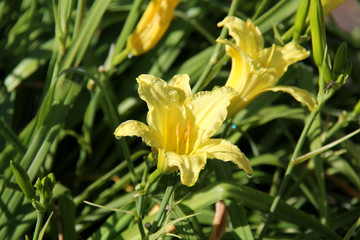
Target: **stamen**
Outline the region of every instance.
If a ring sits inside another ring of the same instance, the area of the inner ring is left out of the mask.
[[[275,50],[275,46],[273,43],[269,57],[265,66],[268,66],[270,63],[273,57]]]
[[[185,144],[186,142],[186,154],[188,153],[189,149],[189,142],[191,141],[189,141],[191,130],[191,122],[192,121],[188,120],[185,130],[184,139]]]
[[[180,136],[180,127],[179,122],[176,126],[176,153],[180,152],[179,151]]]
[[[185,130],[184,139],[184,143],[186,143],[190,135],[191,128],[191,124],[190,120],[188,120]]]

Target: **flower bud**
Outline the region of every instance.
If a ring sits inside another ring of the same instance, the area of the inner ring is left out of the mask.
[[[46,208],[44,205],[45,204],[43,204],[38,201],[34,199],[32,199],[32,204],[36,211],[39,212],[45,212]]]
[[[179,2],[179,0],[152,0],[149,4],[134,31],[127,39],[127,44],[126,48],[130,51],[131,55],[135,56],[143,54],[148,51],[152,49],[165,33],[169,26],[173,17],[173,13],[175,8]]]
[[[313,57],[315,62],[318,67],[322,66],[324,57],[326,41],[325,28],[324,19],[321,2],[320,0],[311,0],[310,9],[309,16],[310,14],[310,23],[311,33],[312,43]]]
[[[16,181],[26,197],[26,198],[30,199],[34,199],[35,197],[35,191],[33,186],[32,185],[29,177],[25,170],[17,163],[13,161],[11,161],[10,164]]]
[[[347,58],[347,46],[346,42],[343,42],[339,47],[337,50],[335,57],[334,63],[333,72],[335,76],[336,77],[343,72],[346,64]]]
[[[296,20],[295,18],[294,28],[293,39],[296,40],[300,37],[301,34],[305,24],[310,2],[310,0],[303,0],[301,1],[296,14]]]
[[[353,112],[356,114],[354,115],[359,115],[360,113],[360,99],[355,106]]]

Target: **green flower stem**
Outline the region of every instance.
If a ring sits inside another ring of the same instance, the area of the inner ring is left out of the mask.
[[[121,53],[115,55],[112,61],[111,66],[109,66],[109,68],[106,67],[108,66],[105,66],[105,69],[110,69],[113,67],[117,66],[118,65],[124,61],[124,60],[128,58],[129,53],[130,53],[128,49],[124,49],[124,50],[120,52]]]
[[[38,240],[40,232],[42,227],[42,223],[44,218],[44,212],[40,211],[37,211],[37,218],[36,225],[34,233],[33,240]]]
[[[259,235],[258,240],[262,240],[265,235],[269,226],[273,219],[273,215],[276,210],[280,200],[283,195],[291,177],[292,171],[294,167],[294,161],[299,154],[304,143],[311,126],[320,110],[317,106],[316,106],[311,113],[308,120],[305,125],[295,148],[292,156],[288,164],[288,166],[285,173],[284,178],[280,185],[279,190],[274,199],[271,205],[268,217]]]
[[[146,194],[150,187],[153,182],[162,174],[160,170],[157,169],[149,175],[146,185],[144,189],[144,194]]]
[[[141,238],[143,238],[145,237],[145,233],[142,220],[143,216],[142,211],[144,204],[144,197],[143,195],[139,195],[137,198],[136,202],[137,214],[137,222],[138,226],[141,236]]]
[[[219,43],[217,43],[215,47],[214,51],[210,59],[210,60],[202,73],[200,77],[192,89],[192,92],[195,93],[205,87],[206,80],[208,76],[213,69],[213,68],[216,64],[218,62],[218,58],[222,49],[223,49],[223,44]],[[238,0],[233,0],[230,7],[228,14],[228,16],[232,16],[235,15],[236,10],[241,2]],[[225,38],[227,34],[227,30],[226,28],[222,28],[219,38]]]
[[[117,40],[115,46],[115,56],[117,56],[117,53],[122,52],[124,48],[127,41],[127,37],[130,35],[138,21],[141,11],[141,5],[143,4],[144,0],[135,0],[130,11],[125,23]]]
[[[321,155],[316,155],[313,159],[315,171],[315,174],[318,186],[319,192],[318,198],[319,212],[321,220],[322,223],[326,225],[329,221],[328,216],[328,208],[326,195],[325,180],[324,172],[323,159],[319,156]],[[319,118],[315,119],[314,123],[309,133],[310,136],[313,136],[313,139],[311,139],[310,148],[311,151],[318,149],[322,147],[321,136],[321,120],[322,119]]]
[[[269,3],[269,0],[263,0],[260,4],[258,8],[257,8],[255,13],[252,18],[252,21],[255,21],[258,17],[265,9]]]
[[[160,207],[148,233],[147,234],[144,239],[145,240],[149,239],[150,235],[156,231],[160,226],[159,225],[161,219],[165,212],[165,209],[174,190],[175,185],[176,181],[175,180],[175,176],[171,175],[173,176],[170,176],[170,179],[161,203],[160,206]]]
[[[145,199],[144,198],[145,196],[141,194],[136,198],[136,208],[138,219],[137,217],[137,222],[142,239],[143,238],[145,237],[145,233],[142,220],[143,218],[143,211],[144,203]],[[148,164],[145,164],[145,169],[144,169],[142,178],[141,185],[145,185],[149,169]]]

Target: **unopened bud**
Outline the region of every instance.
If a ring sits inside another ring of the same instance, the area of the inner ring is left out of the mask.
[[[356,114],[354,115],[359,115],[360,113],[360,99],[355,106],[353,112]]]
[[[339,47],[337,50],[335,57],[334,63],[333,72],[335,75],[336,78],[339,74],[343,73],[346,64],[347,58],[347,52],[348,50],[346,42],[343,42]]]
[[[307,14],[308,16],[308,12],[310,1],[311,0],[302,0],[299,5],[296,15],[296,17],[294,27],[293,39],[296,40],[299,38],[303,30],[306,20]]]
[[[127,39],[127,48],[132,56],[140,55],[145,53],[152,49],[165,33],[169,26],[173,17],[173,13],[175,8],[179,2],[179,0],[152,0],[149,4],[134,31]]]
[[[35,191],[33,186],[32,185],[29,177],[25,170],[17,163],[13,161],[11,161],[10,164],[16,181],[26,197],[26,198],[30,199],[34,199],[35,197]]]
[[[326,41],[325,30],[324,18],[322,8],[321,1],[319,0],[311,0],[310,9],[309,16],[310,14],[310,26],[311,30],[312,46],[314,60],[316,64],[318,67],[322,66],[324,57]]]

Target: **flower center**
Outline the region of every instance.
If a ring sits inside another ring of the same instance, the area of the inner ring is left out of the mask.
[[[179,154],[184,153],[185,155],[188,154],[189,150],[189,146],[191,130],[191,122],[192,121],[188,120],[186,126],[185,125],[185,130],[183,136],[183,140],[184,144],[182,143],[181,138],[181,133],[180,125],[179,122],[176,126],[176,153]],[[185,147],[184,145],[185,143]]]

